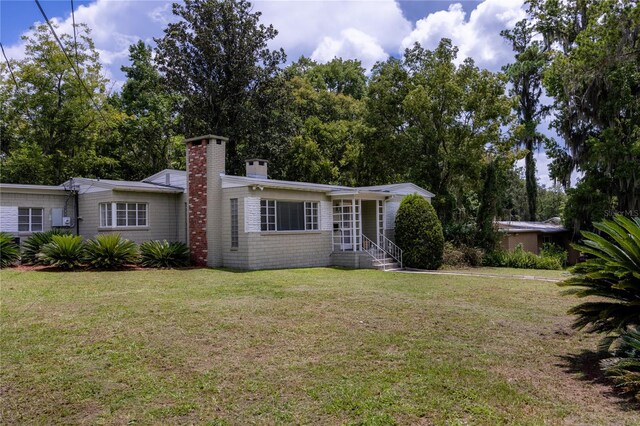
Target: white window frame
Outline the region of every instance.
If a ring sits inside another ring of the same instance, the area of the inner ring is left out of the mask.
[[[140,228],[149,228],[149,207],[148,203],[134,202],[108,202],[106,203],[99,203],[99,222],[100,228],[106,228],[121,229],[125,228],[130,229]],[[122,208],[119,209],[119,206],[124,206],[124,215],[125,225],[118,225],[118,211],[123,212]],[[140,225],[140,206],[144,206],[144,216],[145,223]],[[129,213],[135,211],[135,224],[129,224]],[[131,205],[135,206],[134,210],[129,209]]]
[[[18,207],[18,232],[44,232],[44,208],[40,207]],[[39,229],[34,229],[33,216],[34,218],[34,211],[36,211],[39,210],[40,212],[41,221]],[[28,230],[20,229],[21,225],[24,227],[25,223],[21,223],[20,218],[27,217],[29,221],[25,224],[28,226]],[[28,210],[28,213],[25,215],[20,213],[21,210]]]
[[[285,200],[279,200],[282,202],[303,203],[304,219],[304,229],[296,230],[277,230],[277,206],[278,200],[268,199],[260,199],[260,226],[261,232],[316,232],[320,230],[319,223],[319,202],[315,201]],[[266,218],[266,222],[267,223],[262,219]]]

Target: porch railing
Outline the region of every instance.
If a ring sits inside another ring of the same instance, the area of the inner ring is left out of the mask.
[[[367,253],[385,270],[387,269],[387,264],[386,260],[388,256],[386,252],[379,246],[374,242],[363,234],[361,235],[362,247],[363,251]]]
[[[398,262],[401,269],[403,268],[402,253],[402,249],[381,233],[378,235],[380,244],[379,247],[386,253],[391,257]]]

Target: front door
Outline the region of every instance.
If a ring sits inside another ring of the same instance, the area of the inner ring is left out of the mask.
[[[361,229],[360,225],[361,221],[360,200],[350,199],[339,199],[333,201],[333,219],[334,223],[333,238],[333,242],[334,250],[343,251],[360,251],[360,235]]]

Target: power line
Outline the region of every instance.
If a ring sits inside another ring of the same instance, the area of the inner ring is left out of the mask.
[[[7,64],[8,69],[16,88],[16,91],[19,91],[19,85],[17,80],[13,72],[11,64],[6,54],[2,43],[0,41],[0,48],[2,52],[2,54]],[[29,120],[33,123],[34,121],[29,111],[28,105],[27,107],[26,105],[25,110],[25,111]]]
[[[62,43],[45,12],[42,7],[39,0],[34,0],[38,7],[47,24],[52,32],[56,40],[67,60],[68,61],[82,86],[89,97],[94,107],[99,114],[106,125],[109,129],[110,126],[102,112],[102,111],[98,106],[93,97],[93,94],[89,90],[82,79],[79,72],[71,59],[64,48]]]

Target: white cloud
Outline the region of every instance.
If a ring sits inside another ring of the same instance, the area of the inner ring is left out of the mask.
[[[383,61],[389,56],[377,42],[376,39],[365,33],[357,29],[349,28],[341,32],[339,38],[325,37],[311,55],[311,59],[320,62],[327,62],[331,60],[335,57],[339,57],[347,59],[359,59],[365,69],[370,69],[378,61]]]
[[[416,42],[429,49],[435,48],[443,37],[450,38],[455,46],[459,47],[458,61],[462,62],[466,57],[472,57],[480,67],[485,67],[497,71],[501,66],[510,61],[513,55],[510,46],[499,34],[502,29],[511,28],[520,20],[527,16],[523,7],[524,0],[485,0],[470,13],[468,21],[461,4],[457,3],[449,6],[448,10],[444,10],[433,13],[416,22],[415,29],[402,40],[402,48],[411,47]]]
[[[254,8],[263,12],[262,22],[273,25],[280,33],[270,45],[275,48],[283,47],[287,53],[290,61],[294,61],[302,54],[308,56],[312,54],[317,61],[328,61],[337,56],[347,59],[360,59],[365,67],[370,67],[376,60],[383,60],[391,53],[397,52],[402,38],[411,31],[411,24],[403,15],[398,3],[392,0],[374,1],[261,1],[254,2]]]
[[[88,5],[80,5],[75,12],[75,23],[85,23],[91,30],[90,35],[100,56],[100,60],[104,68],[105,74],[108,78],[118,80],[116,86],[120,85],[124,77],[119,68],[128,61],[128,49],[130,45],[142,39],[149,43],[152,42],[152,38],[160,36],[164,25],[158,22],[171,2],[162,0],[154,1],[122,1],[98,0]],[[63,17],[51,17],[51,21],[58,26],[57,34],[73,34],[72,18],[70,13]],[[24,58],[25,43],[21,43],[8,47],[7,52],[8,56],[15,59]],[[43,6],[46,13],[46,1]]]

